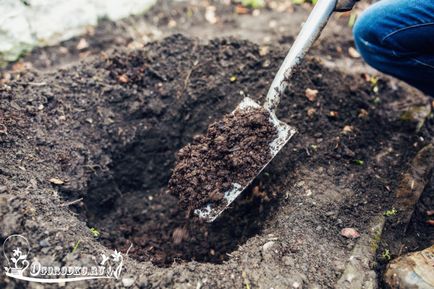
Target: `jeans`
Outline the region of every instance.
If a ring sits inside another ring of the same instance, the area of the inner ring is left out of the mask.
[[[380,71],[398,78],[419,89],[430,96],[434,96],[434,0],[382,0],[369,7],[357,20],[353,30],[356,48],[368,64]]]

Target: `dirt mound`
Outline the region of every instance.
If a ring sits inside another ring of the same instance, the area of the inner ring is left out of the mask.
[[[341,237],[338,232],[345,227],[353,227],[363,234],[373,216],[380,214],[389,206],[398,177],[408,160],[423,143],[419,137],[426,134],[425,129],[418,133],[397,119],[391,104],[409,95],[402,87],[393,88],[386,80],[373,81],[364,76],[348,76],[326,69],[317,61],[309,59],[295,76],[282,100],[278,114],[279,119],[297,128],[299,133],[261,176],[224,216],[213,224],[193,224],[178,207],[176,197],[165,193],[178,150],[193,140],[194,136],[205,132],[208,125],[234,109],[245,95],[261,103],[286,51],[274,48],[265,55],[253,43],[228,39],[211,41],[205,46],[177,34],[137,51],[119,51],[49,74],[26,74],[0,89],[0,183],[6,199],[2,198],[1,238],[16,232],[26,232],[35,245],[31,254],[44,255],[43,240],[49,240],[49,253],[67,264],[70,250],[80,239],[80,254],[90,254],[103,249],[89,232],[89,227],[96,227],[101,234],[98,241],[108,247],[125,252],[133,244],[128,256],[140,261],[149,261],[163,268],[128,259],[129,272],[145,273],[148,284],[162,288],[174,287],[174,283],[200,282],[205,278],[211,288],[242,287],[247,277],[251,285],[288,288],[295,275],[304,283],[332,287],[354,243]],[[311,101],[304,95],[307,88],[319,90],[315,101]],[[263,244],[274,241],[273,250],[267,251]]]
[[[269,113],[262,109],[254,110],[238,110],[231,114],[226,115],[220,120],[210,125],[205,135],[200,135],[194,138],[192,143],[182,148],[177,155],[177,161],[169,183],[169,191],[179,198],[180,206],[187,210],[189,215],[195,210],[203,207],[210,203],[217,207],[225,206],[227,202],[224,198],[225,193],[231,190],[234,183],[245,187],[251,180],[271,158],[270,145],[277,135],[277,131],[271,122]]]

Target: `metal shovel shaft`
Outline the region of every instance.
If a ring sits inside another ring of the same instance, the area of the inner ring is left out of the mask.
[[[267,109],[272,113],[274,113],[280,101],[280,97],[288,85],[286,80],[290,78],[294,69],[302,60],[327,23],[336,6],[337,0],[319,0],[308,17],[290,50],[284,60],[284,61],[276,75],[267,94],[266,100],[263,107]]]

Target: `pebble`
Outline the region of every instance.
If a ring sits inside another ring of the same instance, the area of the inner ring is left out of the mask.
[[[123,279],[122,277],[122,282],[123,286],[128,287],[132,286],[134,284],[135,280],[135,278],[131,277],[124,277]]]
[[[284,256],[283,258],[282,256],[282,262],[287,266],[293,267],[295,262],[294,263],[294,259],[292,257],[288,256]]]
[[[275,243],[274,241],[270,241],[266,243],[265,243],[262,248],[263,253],[266,253],[271,250]]]
[[[0,193],[5,193],[7,191],[7,187],[3,185],[0,185]]]
[[[358,238],[360,237],[360,233],[356,230],[353,228],[345,228],[341,230],[341,235],[347,238],[352,239]]]

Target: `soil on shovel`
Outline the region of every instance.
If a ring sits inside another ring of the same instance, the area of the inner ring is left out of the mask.
[[[390,209],[399,179],[415,152],[425,145],[433,131],[434,120],[430,118],[418,133],[411,123],[400,120],[396,103],[416,97],[406,87],[365,75],[348,75],[329,69],[314,59],[307,59],[292,81],[281,102],[277,116],[280,120],[297,128],[298,133],[243,195],[233,203],[234,209],[211,224],[193,222],[178,205],[178,198],[166,192],[176,160],[176,152],[193,141],[196,135],[205,133],[208,125],[233,110],[246,95],[261,104],[271,82],[287,51],[287,47],[269,49],[265,55],[256,44],[232,39],[214,40],[205,45],[176,34],[161,41],[148,44],[144,49],[132,51],[122,50],[96,57],[72,67],[45,74],[33,73],[18,76],[0,89],[0,242],[12,234],[25,234],[32,245],[30,256],[44,259],[46,266],[54,263],[95,266],[95,256],[103,253],[109,256],[115,248],[125,256],[125,277],[133,276],[141,288],[241,288],[291,288],[295,282],[305,287],[333,288],[351,254],[355,241],[339,235],[343,228],[353,228],[365,235],[373,218]],[[123,286],[110,279],[86,283],[92,288]],[[26,287],[13,281],[0,279],[0,287]],[[306,97],[307,88],[318,91],[314,99]]]
[[[221,208],[227,204],[224,194],[233,188],[234,183],[245,187],[250,181],[271,158],[270,145],[277,135],[277,131],[270,119],[270,115],[263,108],[237,110],[231,114],[226,115],[220,120],[210,125],[205,135],[196,136],[192,143],[182,148],[177,155],[177,161],[169,185],[170,192],[179,198],[179,203],[182,208],[187,210],[189,216],[195,210],[212,203],[214,208]]]

